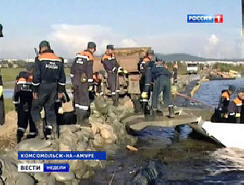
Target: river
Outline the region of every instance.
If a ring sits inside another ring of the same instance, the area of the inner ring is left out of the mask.
[[[199,91],[195,94],[194,98],[195,98],[205,103],[213,106],[217,106],[219,101],[219,98],[221,94],[221,91],[228,88],[229,85],[233,85],[238,88],[239,87],[244,87],[244,79],[242,78],[243,79],[231,80],[219,80],[207,82],[203,82],[200,87]],[[236,96],[236,93],[231,97],[232,98]]]
[[[116,185],[133,184],[143,185],[149,184],[153,185],[170,184],[225,184],[244,184],[244,150],[232,148],[220,148],[215,145],[202,140],[195,139],[191,137],[192,129],[187,125],[175,128],[148,128],[138,133],[139,139],[136,147],[140,150],[134,153],[121,149],[114,155],[109,158],[107,167],[103,169],[98,169],[95,174],[94,178],[80,182],[81,185],[86,184],[106,185],[111,183]],[[233,84],[239,86],[244,86],[244,79],[240,79],[238,80],[204,82],[198,92],[196,93],[195,98],[203,102],[212,106],[216,106],[218,104],[219,96],[222,90],[228,88],[228,85]]]

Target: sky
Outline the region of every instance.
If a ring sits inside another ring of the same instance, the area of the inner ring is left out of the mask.
[[[86,48],[87,42],[91,41],[95,41],[97,45],[96,55],[101,55],[105,50],[106,44],[113,44],[117,47],[151,46],[157,52],[164,54],[177,53],[186,53],[202,57],[225,58],[237,58],[244,57],[244,45],[241,36],[241,0],[131,0],[36,0],[1,0],[0,7],[0,22],[4,27],[4,38],[0,40],[0,58],[30,58],[34,57],[34,47],[38,47],[40,41],[44,40],[48,40],[57,55],[66,58],[73,58],[77,52]],[[224,15],[224,24],[190,24],[186,22],[187,14],[195,14],[193,13],[211,15],[220,14]]]

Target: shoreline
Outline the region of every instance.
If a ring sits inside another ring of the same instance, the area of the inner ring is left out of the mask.
[[[11,184],[13,180],[22,179],[21,183],[32,185],[37,181],[44,184],[47,183],[55,184],[56,182],[75,183],[77,184],[80,180],[92,178],[97,168],[105,168],[107,161],[63,161],[69,163],[70,167],[70,172],[66,173],[45,173],[41,175],[37,173],[36,174],[28,173],[18,173],[16,167],[19,162],[16,157],[18,150],[23,151],[93,151],[106,150],[108,158],[113,155],[115,155],[120,148],[126,150],[126,145],[135,145],[137,141],[137,138],[128,134],[124,124],[119,120],[129,114],[134,113],[133,103],[127,96],[120,101],[120,105],[117,107],[112,106],[112,102],[107,99],[97,98],[91,105],[92,114],[89,120],[91,124],[91,128],[83,127],[79,125],[70,125],[60,126],[60,138],[53,141],[45,140],[41,140],[37,138],[33,139],[24,140],[16,146],[15,142],[16,124],[16,113],[12,111],[7,114],[6,117],[7,122],[0,129],[0,147],[3,142],[7,142],[4,149],[4,154],[0,156],[0,164],[2,164],[2,168],[3,174],[0,176],[3,181]],[[186,75],[182,76],[179,76],[179,81],[177,85],[178,89],[184,92],[187,87],[194,79],[191,79],[191,76]],[[64,110],[68,112],[73,110],[71,104],[64,106]],[[7,135],[6,129],[12,130],[10,135]],[[29,161],[20,161],[24,163]],[[55,163],[60,161],[51,161]],[[11,169],[11,171],[7,169],[7,167]]]

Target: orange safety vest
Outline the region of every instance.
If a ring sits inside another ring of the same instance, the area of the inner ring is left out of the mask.
[[[143,60],[143,62],[147,63],[151,61],[150,60],[148,57],[144,57]]]
[[[222,93],[221,97],[229,101],[230,100],[230,96],[228,92],[226,91]]]
[[[88,57],[90,61],[94,61],[94,57],[92,53],[90,51],[87,50],[83,51],[77,54],[83,56],[87,56]]]
[[[39,61],[48,60],[53,61],[51,60],[56,61],[60,61],[62,60],[53,53],[47,53],[49,52],[45,53],[42,53],[38,58]]]
[[[178,69],[178,65],[176,64],[174,64],[173,67],[174,68]]]

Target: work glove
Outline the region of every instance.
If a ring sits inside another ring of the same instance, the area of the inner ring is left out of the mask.
[[[148,99],[148,93],[146,92],[142,92],[141,97],[143,99]]]
[[[121,67],[118,68],[118,73],[122,73],[123,72],[123,68]]]
[[[64,112],[62,107],[59,107],[58,110],[58,114],[63,114]]]
[[[116,73],[117,69],[115,66],[112,70],[113,73]]]
[[[93,85],[89,85],[88,90],[89,92],[93,91]]]
[[[1,84],[0,89],[0,97],[2,97],[3,93],[3,86]]]

